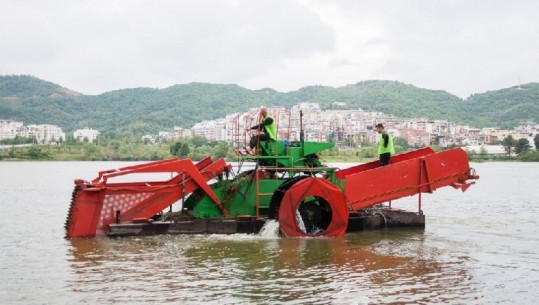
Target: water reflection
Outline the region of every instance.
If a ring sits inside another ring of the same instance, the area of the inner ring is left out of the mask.
[[[106,239],[80,239],[71,241],[70,262],[75,279],[70,285],[86,301],[141,303],[154,302],[212,303],[229,304],[248,303],[269,304],[282,303],[347,304],[433,302],[465,303],[481,298],[473,284],[473,277],[468,268],[470,259],[465,255],[456,255],[452,248],[438,247],[436,241],[426,241],[429,237],[421,230],[382,231],[348,234],[341,238],[262,238],[250,235],[217,236],[213,235],[185,236],[162,236],[146,238]]]

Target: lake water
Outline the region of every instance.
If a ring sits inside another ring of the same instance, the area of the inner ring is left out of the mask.
[[[98,171],[133,164],[114,162],[0,162],[0,204],[2,215],[0,225],[0,304],[327,304],[537,304],[539,280],[539,163],[489,163],[471,164],[482,178],[465,193],[449,188],[440,189],[433,194],[423,195],[423,209],[426,216],[426,230],[407,229],[350,233],[341,238],[291,239],[250,235],[230,235],[162,236],[142,238],[65,240],[63,227],[72,192],[74,178],[93,179]],[[413,211],[417,209],[417,197],[409,197],[392,205]]]

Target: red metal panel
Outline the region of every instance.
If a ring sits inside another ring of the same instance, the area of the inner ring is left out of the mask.
[[[93,191],[87,191],[79,190],[76,192],[71,212],[67,221],[67,237],[73,238],[80,237],[95,237],[103,205],[102,204],[105,193],[101,188]]]
[[[477,177],[470,177],[470,169],[466,152],[461,149],[452,149],[425,157],[425,169],[428,175],[429,180],[429,184],[432,190],[455,183],[466,183],[466,180],[471,179],[477,179]]]
[[[345,178],[345,193],[347,200],[349,200],[354,210],[360,209],[391,200],[415,194],[418,192],[418,186],[420,175],[420,159],[414,159],[406,161],[400,162],[371,170],[350,175]]]
[[[435,153],[433,149],[429,147],[424,148],[401,154],[391,157],[389,164],[393,164],[404,161],[425,156]],[[362,164],[342,170],[336,172],[335,175],[337,179],[343,179],[347,176],[353,174],[380,167],[378,160],[363,164]]]
[[[182,175],[179,175],[169,183],[170,188],[159,190],[159,198],[152,196],[145,201],[141,202],[131,211],[126,212],[126,219],[145,218],[149,218],[166,208],[175,202],[191,193],[198,188],[202,188],[209,196],[214,198],[214,202],[222,209],[224,216],[228,213],[223,207],[211,188],[208,186],[207,181],[212,179],[223,172],[227,165],[222,158],[208,165],[199,172],[192,169],[186,170],[185,185],[180,185],[184,182]]]
[[[161,211],[188,194],[199,188],[203,189],[223,211],[223,215],[228,214],[207,182],[231,168],[222,158],[214,162],[210,158],[206,158],[195,165],[190,159],[176,159],[171,159],[99,172],[99,176],[91,184],[77,179],[76,183],[80,189],[73,199],[71,212],[66,223],[68,237],[94,236],[106,233],[110,224],[116,221],[116,214],[119,210],[120,221],[130,221],[141,218],[149,218]],[[137,173],[161,173],[174,172],[178,174],[167,181],[107,183],[109,178]]]
[[[370,206],[423,192],[431,192],[440,187],[467,183],[467,179],[475,179],[479,177],[471,175],[466,152],[459,148],[441,152],[399,162],[385,166],[351,174],[345,177],[345,194],[353,209],[358,210]]]

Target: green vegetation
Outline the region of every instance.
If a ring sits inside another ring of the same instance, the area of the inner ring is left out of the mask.
[[[482,127],[484,126],[499,127],[509,129],[522,122],[530,121],[539,122],[539,83],[532,83],[524,85],[473,95],[466,99],[463,104],[465,112],[462,114],[464,119],[474,123],[474,126]]]
[[[367,111],[380,111],[400,117],[422,117],[432,119],[444,119],[475,127],[494,127],[511,128],[520,123],[528,121],[539,122],[539,84],[534,83],[473,95],[464,100],[444,91],[423,89],[395,81],[365,81],[342,87],[309,86],[293,92],[281,93],[272,89],[250,90],[233,85],[194,83],[178,85],[163,89],[139,88],[118,90],[94,96],[83,95],[49,82],[30,76],[0,76],[0,119],[20,120],[26,124],[54,124],[62,127],[68,135],[74,130],[86,127],[97,129],[101,132],[99,144],[78,143],[68,136],[65,142],[52,146],[31,146],[33,139],[18,138],[2,141],[2,145],[31,145],[26,147],[14,147],[0,150],[0,159],[63,160],[154,160],[172,157],[188,157],[196,160],[206,156],[234,158],[233,154],[224,142],[211,142],[199,137],[175,142],[150,145],[140,140],[142,135],[171,129],[175,126],[188,128],[200,121],[221,118],[228,114],[247,110],[261,105],[290,107],[301,102],[317,102],[325,109],[363,109]],[[346,143],[350,148],[359,145],[363,149],[337,148],[322,153],[322,157],[334,161],[366,162],[377,158],[376,149],[371,143],[351,143]],[[517,153],[518,157],[501,157],[526,161],[538,161],[537,151],[530,151],[530,142],[505,138],[503,144],[509,152]],[[395,139],[396,152],[402,152],[410,149],[404,140]],[[539,138],[535,138],[535,147],[539,147]],[[345,103],[345,106],[335,106],[335,102]],[[480,159],[480,153],[472,157]]]
[[[524,152],[530,151],[531,147],[532,147],[527,139],[522,138],[518,140],[516,140],[510,135],[503,139],[502,144],[506,153],[510,155],[513,153],[519,155]],[[539,136],[539,135],[536,135],[535,140],[536,144]]]
[[[0,160],[43,160],[66,161],[148,161],[165,159],[175,157],[182,158],[189,158],[193,160],[200,160],[205,157],[210,156],[214,159],[223,157],[233,161],[236,155],[228,146],[226,142],[220,141],[208,141],[205,137],[196,136],[191,138],[179,140],[170,143],[166,142],[154,144],[147,144],[136,138],[113,139],[109,140],[104,138],[98,143],[78,142],[70,138],[60,145],[33,145],[0,149]],[[360,149],[348,147],[334,148],[322,152],[320,157],[324,160],[334,162],[368,162],[378,158],[376,143],[363,142]],[[413,149],[409,147],[404,139],[396,137],[394,141],[397,154]],[[3,144],[8,145],[21,145],[17,143]]]
[[[190,158],[194,160],[199,160],[207,156],[212,156],[213,158],[226,157],[232,157],[232,150],[229,150],[225,142],[212,141],[212,142],[205,141],[201,143],[198,138],[185,139],[183,142],[179,141],[172,143],[160,143],[149,145],[142,142],[142,141],[126,138],[122,139],[104,140],[99,143],[91,143],[67,142],[60,145],[46,145],[16,146],[0,149],[0,160],[45,160],[68,161],[145,161],[158,160],[175,157],[186,158]]]
[[[494,156],[488,155],[487,151],[482,147],[480,152],[472,151],[468,152],[469,159],[472,161],[524,161],[528,162],[531,161],[535,162],[539,161],[539,150],[537,149],[534,150],[527,139],[523,139],[515,140],[513,136],[509,135],[500,142],[499,144],[503,146],[505,151],[505,155],[499,156]],[[539,135],[536,135],[534,138],[535,147],[539,147]]]
[[[244,111],[261,105],[290,107],[301,102],[317,102],[325,109],[363,109],[367,111],[380,111],[400,117],[422,117],[430,119],[444,119],[476,127],[497,127],[512,128],[517,124],[528,120],[539,122],[539,84],[535,83],[473,95],[464,100],[444,91],[423,89],[395,81],[365,81],[339,88],[312,86],[288,93],[281,93],[272,89],[250,90],[234,85],[194,83],[173,86],[163,89],[139,88],[118,90],[93,96],[82,95],[48,82],[29,76],[0,76],[0,119],[10,119],[22,121],[28,124],[56,124],[68,132],[87,127],[98,129],[107,137],[120,137],[146,134],[171,129],[175,126],[189,128],[199,121],[221,118],[228,114]],[[334,102],[345,102],[345,106],[336,107]]]
[[[113,139],[109,140],[104,139],[98,143],[76,142],[70,139],[59,145],[35,145],[11,147],[0,149],[0,160],[37,160],[68,161],[147,161],[160,160],[174,157],[187,158],[194,160],[199,160],[210,155],[214,159],[223,157],[229,160],[234,160],[236,156],[233,150],[229,148],[226,142],[220,141],[210,141],[200,136],[167,143],[147,144],[135,138]],[[376,143],[364,142],[361,148],[343,147],[335,147],[320,154],[320,158],[327,162],[347,162],[364,163],[378,159]],[[529,145],[523,145],[524,149],[516,156],[499,156],[495,157],[489,156],[484,152],[469,152],[470,161],[539,161],[539,151],[530,149]],[[401,153],[415,149],[414,147],[409,147],[403,139],[396,137],[394,140],[396,153]],[[437,152],[443,149],[439,147],[432,146]],[[511,151],[515,151],[516,146],[512,146]],[[6,145],[7,145],[22,145],[14,143]],[[515,145],[522,145],[515,141]]]

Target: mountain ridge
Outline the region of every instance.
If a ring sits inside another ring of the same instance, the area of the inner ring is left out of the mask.
[[[300,102],[317,102],[325,109],[334,109],[334,102],[346,103],[345,109],[359,109],[381,112],[407,118],[418,117],[432,119],[444,119],[476,127],[496,127],[509,128],[526,121],[539,122],[539,83],[530,83],[473,95],[464,99],[443,90],[431,90],[396,81],[382,80],[368,80],[336,88],[317,85],[307,86],[294,91],[282,93],[270,88],[251,90],[235,84],[215,84],[196,82],[175,85],[161,89],[146,87],[119,89],[96,95],[85,95],[53,83],[32,76],[17,75],[13,76],[0,76],[0,118],[19,120],[29,124],[56,124],[68,131],[86,127],[94,128],[115,134],[140,134],[156,132],[177,126],[188,128],[200,121],[221,118],[226,115],[262,106],[282,106],[288,108]]]

